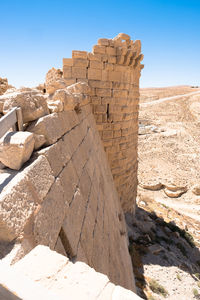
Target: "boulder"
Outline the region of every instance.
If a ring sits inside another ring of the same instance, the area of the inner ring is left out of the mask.
[[[140,186],[144,189],[153,190],[151,191],[156,191],[162,189],[163,187],[162,182],[161,184],[158,180],[154,179],[151,179],[153,180],[150,180],[145,183],[140,183]]]
[[[73,84],[67,87],[66,89],[71,93],[75,93],[75,94],[79,93],[84,94],[89,94],[91,93],[91,89],[87,83],[85,82],[80,82]]]
[[[50,94],[53,94],[57,89],[61,89],[66,87],[66,85],[65,81],[62,77],[63,72],[59,69],[57,69],[53,68],[49,70],[46,75],[46,79],[45,84],[46,92]]]
[[[6,94],[0,96],[0,102],[4,102],[3,109],[3,113],[5,114],[14,107],[21,107],[22,111],[23,121],[25,123],[35,120],[45,115],[49,114],[49,111],[47,105],[46,97],[41,93],[37,90],[25,89],[22,90],[18,90],[12,93]]]
[[[192,191],[194,194],[199,196],[200,194],[200,185],[198,184],[197,184],[193,186]]]
[[[80,93],[71,93],[67,88],[65,89],[61,89],[56,91],[53,96],[53,100],[60,100],[63,104],[64,111],[74,110],[77,106],[82,106],[88,104],[90,101],[90,97],[87,95]]]
[[[46,140],[45,136],[43,135],[34,134],[34,138],[35,142],[34,146],[34,150],[38,150],[40,148],[45,144]]]
[[[182,194],[186,192],[186,190],[181,189],[174,191],[170,190],[167,188],[165,188],[164,191],[167,196],[171,198],[177,198],[181,196]]]
[[[0,161],[6,166],[12,169],[19,170],[26,161],[29,160],[34,148],[34,137],[32,133],[28,132],[8,132],[0,141]]]
[[[63,106],[63,102],[60,100],[50,100],[50,99],[47,101],[48,105],[48,106],[50,113],[58,112],[62,112],[64,108]]]

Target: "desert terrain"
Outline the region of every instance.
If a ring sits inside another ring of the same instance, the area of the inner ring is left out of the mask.
[[[129,235],[133,240],[133,252],[138,254],[138,264],[135,263],[134,270],[138,288],[142,287],[145,292],[144,298],[151,299],[186,299],[199,299],[200,287],[199,279],[200,267],[200,254],[199,250],[200,244],[200,169],[199,165],[200,157],[200,89],[186,86],[159,88],[141,89],[141,95],[139,115],[138,168],[138,207],[137,218],[136,222],[130,222]],[[138,235],[130,234],[138,231]]]

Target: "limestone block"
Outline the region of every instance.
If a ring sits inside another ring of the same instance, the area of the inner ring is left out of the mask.
[[[46,92],[50,94],[53,94],[56,90],[61,89],[66,87],[66,81],[62,78],[58,78],[60,79],[53,80],[45,85],[46,89]]]
[[[63,58],[63,66],[71,66],[69,67],[73,66],[73,62],[72,58]]]
[[[34,148],[34,137],[32,133],[26,132],[8,132],[0,141],[0,161],[6,166],[12,169],[19,170],[26,161],[29,160]]]
[[[47,101],[48,105],[48,110],[49,108],[50,113],[58,112],[62,112],[64,109],[63,102],[60,100],[53,100],[55,101],[50,100],[52,101]]]
[[[103,88],[99,89],[101,88],[96,88],[96,95],[102,97],[110,97],[111,95],[111,89],[101,89]]]
[[[87,58],[87,52],[85,51],[81,51],[73,50],[72,53],[72,58],[88,59]]]
[[[93,46],[93,48],[92,53],[97,54],[105,54],[106,52],[106,47],[104,46],[97,45]]]
[[[72,67],[72,77],[75,78],[86,78],[86,69],[87,71],[86,67]]]
[[[40,135],[44,136],[46,140],[45,144],[46,146],[50,145],[54,143],[77,123],[75,119],[73,123],[70,123],[71,119],[67,119],[68,113],[69,112],[61,112],[59,113],[54,113],[50,115],[46,116],[45,116],[34,122],[32,124],[28,126],[27,131]]]
[[[34,134],[34,139],[35,141],[34,146],[34,150],[38,150],[40,148],[45,144],[46,140],[44,136],[42,135],[40,135]]]
[[[114,55],[112,56],[116,55],[116,48],[112,47],[106,47],[106,54],[110,55]]]
[[[101,80],[102,78],[102,71],[99,69],[95,69],[89,68],[88,71],[88,79],[97,80]]]
[[[67,91],[69,91],[71,93],[78,93],[89,94],[91,93],[91,89],[87,83],[83,82],[79,82],[74,84],[73,84],[68,87],[67,86]]]
[[[37,204],[37,198],[36,193],[33,192],[33,189],[30,183],[24,175],[23,177],[23,173],[18,173],[12,180],[6,188],[1,192],[0,197],[0,240],[8,242],[18,237],[23,231],[25,225],[27,221],[34,211]]]
[[[121,81],[121,72],[113,71],[109,71],[109,80],[112,81]]]
[[[64,79],[71,79],[72,77],[72,67],[68,66],[63,66],[63,75]]]
[[[134,293],[129,290],[125,289],[124,288],[120,286],[116,286],[113,291],[112,296],[112,300],[141,300],[142,298],[138,296]]]
[[[74,194],[73,199],[69,207],[68,214],[65,218],[62,225],[62,230],[70,244],[70,250],[68,254],[71,258],[77,255],[78,245],[80,240],[80,236],[82,228],[82,226],[85,214],[86,205],[87,199],[84,199],[81,193],[79,188],[77,188]]]
[[[89,61],[87,59],[74,58],[72,59],[73,63],[73,66],[76,67],[82,67],[85,68],[83,67],[88,67]]]
[[[109,56],[108,59],[108,63],[112,64],[116,64],[117,60],[116,56]]]
[[[101,69],[102,71],[103,67],[103,63],[98,61],[90,61],[90,68],[95,69]]]
[[[101,55],[99,54],[90,53],[89,51],[88,55],[88,59],[92,61],[97,61],[101,62]]]
[[[42,94],[37,91],[39,90],[33,90],[21,92],[20,90],[13,93],[7,94],[0,96],[0,101],[2,100],[4,101],[3,112],[5,114],[14,107],[21,107],[22,111],[23,123],[29,122],[35,120],[49,113],[47,105],[46,97]]]
[[[110,82],[95,80],[89,80],[89,85],[94,88],[110,88],[111,90],[112,86],[112,83]]]
[[[107,46],[109,46],[109,40],[105,38],[102,38],[98,40],[98,45]]]
[[[54,176],[53,176],[51,168],[46,157],[42,155],[41,155],[32,163],[24,170],[23,174],[27,179],[27,181],[30,181],[37,195],[37,201],[38,203],[42,203],[43,199],[45,198],[51,187],[54,181]]]
[[[66,198],[59,178],[53,184],[49,192],[46,197],[45,197],[41,206],[35,217],[33,226],[33,230],[34,238],[37,244],[47,245],[52,249],[54,249],[64,219],[67,213],[68,207],[68,203]]]

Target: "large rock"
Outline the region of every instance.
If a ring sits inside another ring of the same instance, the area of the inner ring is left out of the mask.
[[[200,184],[197,184],[193,186],[192,191],[194,194],[199,196],[200,194]]]
[[[15,92],[7,94],[0,96],[0,102],[4,102],[3,109],[3,113],[5,114],[14,107],[21,107],[22,111],[23,121],[24,123],[32,121],[37,119],[43,116],[48,114],[49,112],[47,105],[47,101],[45,96],[37,90],[25,89],[22,90],[24,91],[18,90]]]
[[[7,78],[0,78],[0,95],[4,94],[8,88],[8,82]]]
[[[18,172],[10,182],[5,186],[3,190],[0,194],[0,241],[4,241],[9,242],[23,234],[24,228],[27,222],[35,210],[43,201],[54,182],[54,177],[52,174],[51,168],[46,158],[42,155],[38,158],[21,172]]]
[[[62,77],[62,70],[53,68],[49,70],[46,75],[46,79],[45,83],[46,91],[47,93],[52,94],[58,89],[62,89],[66,87],[66,85],[65,81]]]
[[[89,103],[90,102],[90,98],[88,94],[90,91],[90,90],[87,84],[78,84],[80,83],[72,85],[68,88],[64,89],[60,89],[55,92],[52,99],[55,101],[56,99],[57,101],[59,100],[63,103],[63,107],[64,111],[72,110],[75,109],[80,106],[80,107]]]
[[[32,133],[28,132],[8,132],[0,141],[0,161],[6,166],[12,169],[19,170],[24,163],[29,159],[33,151],[34,147],[34,137]]]

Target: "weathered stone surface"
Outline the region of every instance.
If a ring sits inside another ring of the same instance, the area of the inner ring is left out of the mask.
[[[5,114],[11,109],[14,107],[21,107],[22,111],[23,121],[24,123],[32,121],[37,119],[49,113],[47,105],[46,97],[41,93],[40,94],[38,90],[25,89],[24,91],[18,90],[15,92],[7,94],[0,96],[0,102],[4,100],[3,113]]]
[[[186,190],[183,190],[181,189],[173,191],[166,188],[165,187],[164,191],[167,196],[171,198],[177,198],[181,196],[182,194],[186,192]]]
[[[44,156],[41,156],[21,172],[17,174],[3,190],[0,195],[0,240],[5,241],[10,241],[19,236],[23,234],[24,228],[29,218],[30,218],[38,204],[42,202],[44,198],[47,194],[50,188],[54,181],[54,177],[52,176],[51,169],[47,160]]]
[[[50,145],[54,143],[67,131],[71,129],[72,124],[70,124],[70,121],[66,118],[67,116],[66,112],[62,112],[60,113],[54,113],[47,116],[45,116],[34,122],[28,126],[27,131],[31,132],[35,134],[42,135],[44,136],[46,140],[45,145]]]
[[[45,84],[46,91],[47,93],[52,94],[58,89],[64,88],[66,87],[66,83],[65,82],[62,78],[62,74],[63,72],[59,69],[52,68],[51,71],[50,69],[46,75],[46,79]]]
[[[80,82],[73,84],[68,87],[67,86],[67,90],[71,93],[73,93],[77,94],[75,93],[89,94],[91,93],[91,89],[87,83],[83,82]]]
[[[44,199],[42,204],[36,215],[34,220],[33,231],[34,238],[37,244],[47,245],[52,249],[54,249],[63,221],[64,217],[67,215],[68,205],[67,199],[64,196],[64,192],[59,179],[57,179],[52,186],[48,194]]]
[[[49,100],[47,101],[48,105],[48,106],[50,113],[59,112],[63,111],[64,107],[63,106],[63,102],[59,100],[55,100],[51,101]]]
[[[34,145],[34,149],[37,150],[43,146],[45,144],[46,140],[44,136],[42,135],[34,134],[34,138],[35,142]]]
[[[24,175],[27,179],[27,181],[30,181],[32,186],[33,186],[35,191],[37,195],[37,201],[41,203],[47,194],[51,187],[54,182],[54,176],[53,176],[51,168],[48,161],[45,156],[42,155],[36,159],[26,168],[25,169],[23,173]]]
[[[19,170],[26,161],[29,160],[34,148],[34,143],[35,143],[33,134],[28,132],[8,132],[0,141],[0,161],[6,166],[12,169]]]
[[[150,181],[144,183],[142,182],[141,181],[140,185],[142,188],[154,191],[162,189],[163,187],[162,183],[155,179],[151,180],[148,180]]]
[[[31,252],[12,267],[11,267],[9,271],[26,278],[25,283],[29,278],[33,283],[37,282],[41,288],[45,288],[49,294],[57,295],[57,299],[66,299],[66,295],[70,295],[70,299],[95,300],[104,300],[102,299],[111,300],[122,300],[120,299],[129,300],[136,300],[142,299],[132,292],[121,287],[113,285],[109,280],[107,276],[97,272],[84,263],[80,262],[73,264],[65,257],[55,252],[44,246],[38,246],[31,251]],[[15,287],[14,291],[18,294],[20,290]],[[8,286],[10,286],[9,280],[4,281],[4,283],[8,282]],[[1,283],[3,279],[0,277]]]
[[[85,95],[79,91],[84,90],[82,91],[86,90],[86,91],[90,88],[84,83],[78,83],[69,87],[69,88],[57,90],[54,94],[53,96],[53,100],[60,100],[63,104],[63,109],[66,111],[70,110],[74,110],[77,106],[81,106],[80,107],[89,103],[90,101],[90,99],[88,95]]]
[[[73,51],[71,59],[63,59],[63,77],[72,80],[78,81],[84,77],[84,79],[91,89],[90,96],[93,111],[100,135],[102,139],[104,146],[112,172],[116,187],[119,194],[122,205],[124,211],[134,211],[137,186],[137,146],[138,130],[137,126],[138,118],[139,80],[141,69],[141,61],[143,57],[141,54],[141,41],[131,41],[129,34],[120,33],[113,39],[98,39],[98,45],[93,46],[93,53],[88,53],[80,51]],[[55,95],[55,99],[63,98],[63,102],[66,102],[70,109],[73,107],[73,100],[70,107],[69,95],[63,92],[58,92],[59,96]],[[74,59],[82,60],[78,68],[74,67]],[[80,106],[83,102],[83,98],[77,101]],[[82,66],[87,66],[87,71]],[[160,186],[152,187],[153,188],[160,188]],[[69,92],[72,87],[68,87]],[[73,92],[78,92],[73,88]]]
[[[192,187],[192,191],[194,194],[199,196],[200,194],[200,185],[198,184],[197,184]]]
[[[29,183],[24,176],[19,173],[4,190],[0,193],[0,241],[11,241],[17,237],[23,230],[28,218],[30,217],[34,210],[36,205],[35,200],[36,200],[33,193],[32,187]]]
[[[7,78],[0,78],[0,95],[4,94],[8,88],[8,82]]]

